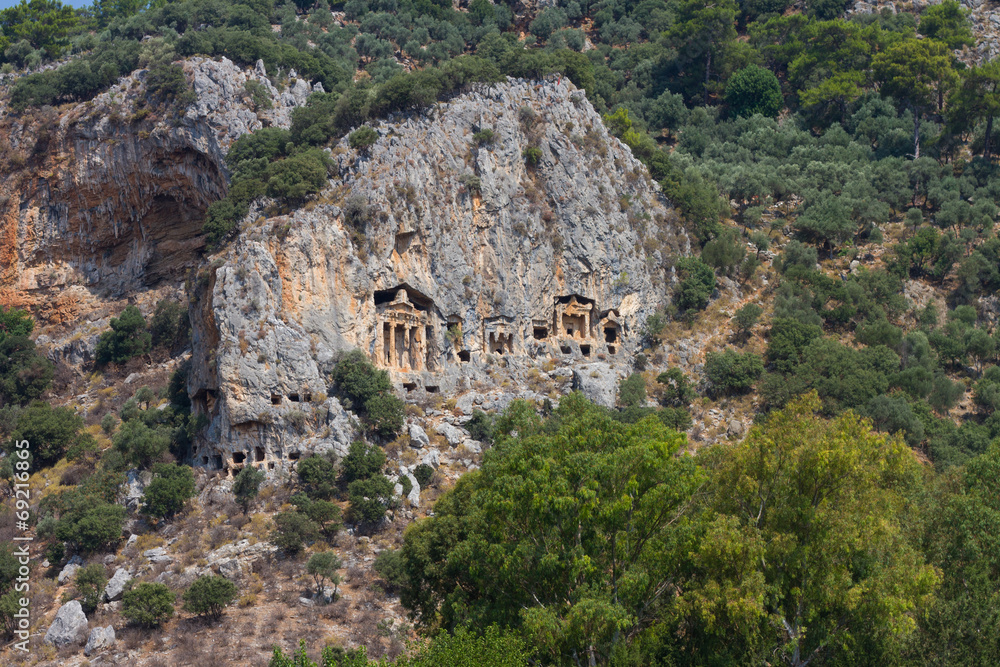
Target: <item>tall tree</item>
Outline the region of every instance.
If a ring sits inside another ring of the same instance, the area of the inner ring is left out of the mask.
[[[542,422],[528,403],[516,403],[498,423],[496,441],[481,470],[466,475],[435,506],[435,516],[408,529],[402,553],[408,578],[400,597],[422,625],[483,628],[494,624],[522,631],[546,663],[606,664],[615,647],[650,625],[677,594],[674,552],[687,524],[687,506],[702,477],[689,457],[676,455],[685,438],[652,418],[624,426],[576,393],[564,398],[548,424]]]
[[[909,107],[914,115],[914,159],[920,158],[919,125],[924,113],[935,106],[935,101],[940,107],[943,96],[957,80],[958,76],[954,68],[953,57],[945,44],[933,39],[910,39],[895,44],[876,56],[872,62],[875,78],[880,84],[880,91]]]
[[[989,161],[992,151],[991,142],[994,118],[1000,113],[1000,61],[990,61],[978,67],[972,67],[964,71],[960,83],[949,98],[948,116],[953,126],[964,130],[971,129],[976,123],[986,120],[985,140],[983,150],[984,157]]]
[[[731,42],[736,39],[735,23],[738,12],[738,6],[735,0],[683,0],[677,9],[675,23],[666,35],[681,54],[686,54],[685,59],[692,63],[701,59],[704,63],[704,103],[708,105],[713,59]]]
[[[746,645],[743,664],[750,664],[752,655],[798,667],[810,664],[879,664],[879,657],[897,654],[915,626],[912,615],[930,598],[938,579],[934,569],[926,564],[906,525],[921,485],[921,469],[911,450],[900,440],[873,433],[870,424],[849,412],[829,422],[814,415],[821,405],[815,394],[793,402],[758,427],[740,445],[721,447],[710,455],[712,508],[703,545],[693,552],[694,576],[683,597],[694,642],[700,637],[707,645],[741,641]]]

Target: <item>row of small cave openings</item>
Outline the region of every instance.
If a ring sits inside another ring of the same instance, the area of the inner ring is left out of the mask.
[[[225,470],[230,474],[237,473],[248,464],[261,469],[274,470],[276,465],[274,460],[267,460],[266,454],[263,447],[257,446],[253,448],[253,457],[250,461],[250,453],[245,451],[233,451],[230,463],[224,459],[222,454],[201,455],[201,464],[215,470]],[[298,452],[294,452],[288,457],[291,461],[299,458]]]
[[[375,291],[374,300],[380,319],[378,339],[376,345],[382,366],[412,371],[435,370],[439,353],[431,312],[433,301],[405,284],[389,290]],[[592,332],[596,312],[594,300],[577,294],[555,298],[551,324],[548,320],[532,320],[532,338],[539,341],[554,339],[563,354],[571,354],[573,350],[566,339],[576,342],[582,355],[589,358],[596,340]],[[486,352],[500,355],[514,353],[515,335],[503,321],[488,321],[484,326],[483,345]],[[608,354],[616,354],[622,331],[616,310],[610,309],[602,314],[597,328],[602,332]],[[448,338],[454,347],[454,352],[460,362],[471,362],[471,351],[461,345],[465,342],[461,317],[454,315],[447,318]]]

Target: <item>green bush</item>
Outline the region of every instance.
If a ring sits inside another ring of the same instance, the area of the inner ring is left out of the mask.
[[[688,257],[678,261],[676,267],[680,280],[674,292],[674,301],[676,305],[682,312],[703,310],[708,304],[716,285],[715,275],[711,267],[699,259]]]
[[[122,601],[121,615],[132,624],[149,628],[158,626],[172,617],[174,613],[175,596],[165,584],[142,582],[124,593]]]
[[[293,505],[315,523],[327,540],[331,540],[342,527],[341,510],[339,506],[331,501],[319,499],[313,499],[300,493],[292,496],[291,501]]]
[[[333,462],[326,458],[314,454],[299,460],[296,466],[296,471],[299,479],[303,484],[308,495],[313,498],[331,499],[336,493],[338,472]]]
[[[183,108],[194,102],[196,98],[187,81],[183,69],[180,65],[168,63],[161,63],[153,65],[148,71],[146,79],[147,89],[152,96],[162,98],[166,101],[177,103],[179,107]]]
[[[739,394],[748,392],[763,373],[764,369],[762,360],[758,355],[751,353],[738,353],[732,350],[727,350],[721,353],[712,352],[706,353],[705,370],[706,376],[715,391],[722,394]]]
[[[65,510],[59,518],[56,530],[57,539],[71,544],[80,553],[91,553],[105,550],[120,539],[126,515],[125,508],[119,505],[111,504],[90,496],[80,496],[73,505]]]
[[[199,576],[183,594],[184,610],[194,614],[211,616],[215,620],[220,618],[224,609],[236,599],[238,590],[235,584],[223,577],[215,575]]]
[[[118,318],[111,318],[110,323],[111,330],[104,333],[99,338],[95,354],[98,365],[104,365],[110,363],[123,363],[136,356],[148,353],[151,347],[151,334],[146,331],[146,322],[140,310],[135,306],[130,305],[126,307]]]
[[[107,582],[107,578],[104,565],[96,562],[79,569],[76,573],[75,582],[76,591],[84,611],[89,614],[96,610]]]
[[[141,419],[133,418],[123,422],[112,439],[113,446],[127,461],[140,468],[147,468],[162,458],[168,451],[171,439],[171,433],[166,427],[158,425],[150,427]]]
[[[385,454],[378,446],[368,445],[360,441],[355,441],[350,445],[348,453],[341,462],[340,483],[346,487],[353,481],[370,477],[381,474],[382,469],[385,464]]]
[[[379,574],[385,584],[384,587],[390,593],[397,592],[407,584],[407,576],[405,568],[405,563],[401,553],[398,549],[389,549],[381,552],[377,556],[373,565],[374,571]]]
[[[265,474],[258,469],[251,466],[244,466],[237,475],[232,486],[232,491],[244,514],[247,513],[253,501],[257,496],[261,485],[265,478]]]
[[[769,118],[776,117],[784,105],[780,84],[774,73],[768,70],[752,64],[735,72],[730,78],[726,87],[725,99],[731,110],[737,116],[745,117],[760,114]]]
[[[489,128],[485,128],[474,133],[472,138],[474,143],[479,146],[488,145],[492,145],[495,140],[495,134],[493,130]]]
[[[270,541],[285,552],[292,555],[299,554],[307,543],[312,543],[318,540],[320,536],[320,529],[318,525],[307,517],[304,513],[297,511],[287,511],[278,514],[274,518],[275,527],[270,536]]]
[[[0,406],[9,404],[23,405],[40,397],[48,387],[54,375],[54,364],[36,352],[34,341],[24,336],[10,335],[0,339]]]
[[[381,474],[362,479],[358,479],[350,483],[348,487],[348,496],[350,503],[348,513],[350,520],[365,527],[374,527],[381,523],[393,499],[393,484]]]
[[[365,125],[351,133],[348,138],[349,146],[353,149],[360,151],[364,154],[368,153],[370,148],[379,138],[378,132],[369,126]]]
[[[492,442],[495,421],[494,417],[481,410],[476,409],[469,420],[463,425],[473,439],[486,443]]]
[[[528,146],[523,149],[522,156],[529,167],[536,167],[539,163],[543,154],[540,148],[536,146]]]
[[[8,452],[13,451],[13,444],[26,439],[30,444],[30,453],[33,461],[32,470],[53,464],[65,455],[75,457],[94,448],[96,443],[91,435],[83,430],[84,424],[83,418],[67,407],[52,408],[48,403],[36,401],[21,412],[17,418],[16,425],[7,448]]]
[[[187,342],[188,338],[189,322],[188,311],[183,305],[176,301],[165,299],[158,301],[155,312],[150,322],[149,327],[151,338],[151,342],[154,347],[161,347],[171,350],[182,348]]]
[[[187,500],[193,497],[196,493],[193,473],[190,467],[173,463],[158,463],[153,468],[153,476],[151,482],[145,489],[143,497],[142,513],[157,519],[170,519],[182,510]]]
[[[397,432],[403,425],[403,402],[394,396],[391,383],[386,372],[376,369],[361,350],[354,350],[343,356],[334,367],[332,376],[341,397],[346,400],[346,407],[359,413],[372,430],[384,437],[389,437]]]
[[[751,303],[745,305],[737,310],[732,320],[734,326],[739,337],[744,338],[748,337],[750,332],[757,322],[764,310],[756,304]]]
[[[671,368],[666,371],[658,375],[656,379],[658,383],[664,385],[663,401],[665,405],[677,407],[687,406],[696,398],[697,394],[682,371],[678,368]]]
[[[427,487],[430,483],[434,473],[434,468],[427,464],[420,464],[413,470],[413,474],[421,488],[422,489]]]
[[[629,376],[621,380],[619,387],[619,403],[626,408],[631,407],[641,407],[645,406],[647,395],[645,381],[644,377],[639,373],[634,373]]]

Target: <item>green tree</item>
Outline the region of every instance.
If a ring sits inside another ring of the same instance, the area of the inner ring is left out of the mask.
[[[244,514],[246,514],[259,492],[260,487],[265,478],[264,473],[258,469],[251,466],[244,466],[237,475],[232,486],[232,491]]]
[[[691,458],[675,456],[685,437],[667,429],[653,417],[625,426],[576,393],[562,399],[549,424],[543,423],[531,405],[515,401],[498,423],[495,446],[485,455],[482,469],[466,475],[435,504],[435,516],[408,529],[402,551],[407,577],[400,599],[421,624],[452,628],[469,623],[479,628],[494,624],[519,630],[538,651],[537,659],[546,663],[571,662],[574,654],[603,664],[632,631],[649,625],[669,599],[661,593],[672,588],[676,560],[669,555],[692,493],[702,480]]]
[[[371,146],[377,141],[379,135],[374,129],[369,126],[365,125],[351,133],[348,138],[350,147],[367,155]]]
[[[236,585],[224,577],[216,575],[208,575],[197,578],[183,594],[184,610],[200,615],[207,615],[216,620],[220,618],[225,608],[231,604],[237,597],[237,589]]]
[[[691,65],[700,60],[703,76],[703,103],[708,105],[713,64],[713,59],[718,59],[729,44],[737,38],[735,23],[738,10],[737,3],[733,0],[724,0],[707,4],[701,0],[683,0],[677,5],[675,22],[666,35],[670,42]]]
[[[79,569],[76,573],[75,583],[76,591],[84,611],[89,614],[96,610],[107,583],[107,578],[104,565],[96,562]]]
[[[52,408],[48,403],[36,401],[19,414],[14,431],[8,446],[8,452],[13,450],[13,443],[26,440],[30,443],[30,451],[35,469],[55,463],[66,454],[76,455],[94,448],[96,444],[91,435],[83,430],[84,424],[83,418],[67,407]]]
[[[727,83],[725,98],[727,103],[734,114],[740,117],[747,117],[759,114],[771,118],[776,117],[783,106],[780,83],[772,71],[754,65],[749,66],[734,73]]]
[[[715,274],[711,267],[697,258],[683,258],[677,262],[676,268],[680,279],[674,293],[674,300],[678,308],[682,311],[693,311],[702,310],[707,306],[716,285]]]
[[[937,40],[945,44],[951,50],[959,49],[963,46],[973,46],[975,42],[972,34],[967,16],[960,3],[955,0],[944,0],[940,3],[928,6],[922,14],[918,28],[918,32],[926,37]]]
[[[177,348],[187,340],[189,325],[188,311],[177,301],[164,299],[157,302],[155,313],[149,324],[152,345],[170,349]]]
[[[730,653],[737,645],[745,660],[752,655],[769,655],[795,667],[830,659],[847,664],[890,659],[914,629],[912,615],[926,605],[937,584],[939,575],[925,561],[907,525],[913,495],[920,490],[921,472],[915,457],[901,441],[874,434],[866,422],[849,413],[829,422],[813,415],[820,405],[815,393],[770,416],[763,426],[755,427],[741,444],[717,448],[712,461],[711,490],[715,515],[710,517],[705,539],[694,553],[697,583],[682,594],[687,617],[697,628],[691,635],[692,648],[715,646],[724,639]]]
[[[342,566],[342,560],[332,551],[324,551],[313,554],[307,562],[307,573],[312,576],[316,584],[316,595],[322,598],[327,581],[334,586],[333,598],[336,599],[337,587],[340,582],[340,577],[337,572]]]
[[[960,129],[971,129],[977,122],[986,121],[984,138],[983,155],[988,161],[992,154],[992,138],[994,118],[1000,113],[1000,61],[994,60],[983,64],[965,69],[962,73],[960,85],[955,88],[948,102],[948,116],[952,124]]]
[[[334,463],[326,458],[314,454],[300,460],[296,465],[296,470],[299,480],[304,484],[306,492],[310,497],[328,499],[333,497],[336,493],[338,472]]]
[[[15,308],[6,308],[0,304],[0,343],[10,337],[28,337],[34,328],[34,320],[27,311]]]
[[[151,517],[159,519],[168,519],[172,518],[183,509],[188,499],[193,498],[196,492],[193,474],[190,467],[173,463],[158,463],[153,468],[153,476],[151,481],[144,491],[143,498],[142,512]]]
[[[936,105],[940,106],[945,94],[957,80],[952,57],[946,45],[933,39],[909,39],[895,44],[873,58],[872,65],[874,76],[880,84],[880,91],[911,108],[914,119],[913,142],[915,160],[920,158],[919,123],[924,113]]]
[[[58,58],[69,48],[69,36],[77,29],[79,21],[72,7],[55,0],[21,0],[18,4],[0,11],[0,31],[14,40],[26,40],[33,48],[44,50],[50,59]]]
[[[347,454],[341,462],[340,483],[345,486],[356,480],[368,478],[380,474],[385,463],[385,454],[382,449],[374,445],[369,445],[361,441],[354,441],[350,446]]]
[[[640,407],[645,405],[647,396],[645,380],[641,373],[634,373],[620,382],[619,393],[619,403],[626,408],[631,407]]]
[[[123,422],[117,432],[112,439],[113,446],[118,451],[131,463],[140,468],[147,468],[164,456],[169,448],[171,436],[167,428],[160,426],[149,427],[142,419],[133,418]]]
[[[739,308],[732,319],[737,335],[740,339],[745,340],[749,337],[750,332],[756,324],[764,310],[758,304],[750,303]]]
[[[174,612],[175,595],[166,585],[158,583],[141,582],[123,594],[121,613],[130,623],[140,626],[149,628],[158,626],[173,616]]]
[[[126,515],[125,508],[119,505],[111,504],[97,498],[81,494],[73,504],[61,513],[56,528],[56,538],[69,543],[77,550],[83,553],[99,552],[108,548],[120,539]]]
[[[269,538],[272,543],[289,554],[294,555],[302,551],[306,543],[312,543],[319,539],[320,530],[316,523],[310,520],[304,513],[297,511],[288,511],[277,514],[274,518],[274,529]]]
[[[739,353],[732,350],[727,350],[721,353],[712,352],[706,353],[705,366],[705,373],[714,390],[722,394],[738,394],[748,392],[764,371],[762,359],[757,355],[749,352]]]
[[[366,529],[375,528],[382,522],[393,500],[393,485],[384,475],[377,474],[366,478],[355,480],[348,485],[348,496],[350,503],[348,510],[348,516],[351,520],[360,524]]]
[[[123,363],[136,356],[148,353],[151,346],[151,334],[146,331],[146,322],[140,310],[135,306],[130,305],[126,307],[118,318],[111,318],[110,323],[111,330],[100,335],[95,353],[97,363],[103,365],[109,363]]]

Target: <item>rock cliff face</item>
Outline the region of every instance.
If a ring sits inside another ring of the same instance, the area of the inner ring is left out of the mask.
[[[230,62],[195,59],[183,64],[196,92],[196,102],[179,115],[154,105],[145,93],[144,69],[131,75],[94,100],[58,112],[50,108],[17,115],[0,108],[0,151],[7,161],[0,168],[9,175],[0,186],[0,303],[37,306],[44,321],[70,320],[95,291],[111,296],[133,294],[166,279],[178,280],[197,262],[204,243],[200,233],[206,206],[226,193],[227,175],[222,160],[230,145],[241,135],[267,125],[289,126],[291,107],[303,103],[310,90],[303,80],[286,93],[279,93],[259,70],[244,72]],[[267,88],[275,102],[273,109],[253,112],[243,85],[252,78]]]
[[[348,148],[346,140],[332,152],[340,173],[316,201],[290,214],[247,221],[235,246],[212,261],[197,281],[192,372],[188,385],[196,408],[212,418],[194,458],[203,466],[232,468],[251,460],[274,470],[312,449],[345,449],[353,433],[350,422],[336,400],[327,399],[329,370],[341,352],[360,347],[411,397],[504,382],[515,387],[540,366],[601,360],[618,367],[628,362],[644,318],[664,300],[671,273],[669,258],[690,248],[670,208],[631,151],[607,134],[597,113],[567,79],[536,83],[513,81],[464,94],[423,114],[389,119],[376,127],[380,139],[363,154]]]

